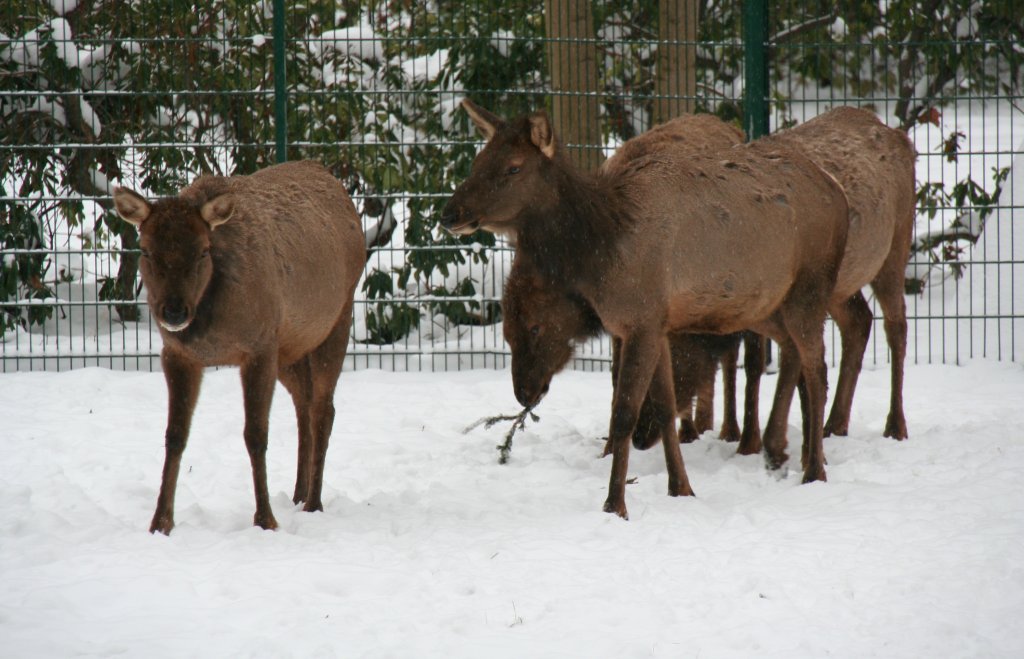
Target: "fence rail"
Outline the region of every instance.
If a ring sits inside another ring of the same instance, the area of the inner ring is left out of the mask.
[[[890,125],[904,127],[918,148],[919,214],[909,276],[910,359],[953,363],[976,357],[1021,360],[1024,343],[1024,57],[1024,2],[1017,0],[892,1],[881,8],[793,2],[676,0],[514,0],[498,9],[483,0],[416,2],[306,2],[214,0],[201,6],[174,0],[68,2],[11,0],[0,13],[0,371],[89,367],[159,369],[160,337],[148,314],[135,268],[138,256],[135,233],[111,212],[111,186],[122,184],[153,196],[170,195],[200,173],[244,174],[287,158],[319,159],[344,181],[360,209],[368,233],[395,228],[389,243],[374,250],[357,294],[349,367],[438,370],[506,366],[509,354],[501,335],[500,291],[513,254],[510,246],[485,234],[459,239],[440,232],[436,220],[454,185],[465,177],[481,142],[457,104],[466,95],[505,116],[546,106],[577,162],[590,167],[627,139],[677,111],[712,112],[745,128],[751,138],[787,127],[842,103],[871,107]],[[576,368],[607,368],[610,342],[603,337],[578,347]],[[878,309],[868,362],[888,359]]]

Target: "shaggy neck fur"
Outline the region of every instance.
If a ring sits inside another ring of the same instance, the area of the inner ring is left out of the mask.
[[[606,269],[618,256],[618,236],[631,230],[630,216],[616,183],[603,177],[579,173],[559,152],[550,165],[554,199],[550,203],[531,206],[525,212],[517,240],[517,249],[530,256],[532,262],[547,282],[570,291],[578,291],[581,283],[594,281],[597,273]]]

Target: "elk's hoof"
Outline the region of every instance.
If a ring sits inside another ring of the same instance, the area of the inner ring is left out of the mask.
[[[303,508],[303,512],[323,512],[323,506],[321,501],[315,501],[311,500],[306,502]]]
[[[628,520],[628,513],[624,501],[613,502],[613,501],[609,499],[605,503],[603,508],[604,512],[613,513],[625,520]]]
[[[723,424],[719,435],[719,439],[729,442],[738,442],[741,437],[741,433],[739,427],[733,424]]]
[[[766,451],[765,458],[767,468],[774,471],[783,467],[788,461],[788,455],[784,452],[773,454]]]
[[[905,420],[901,417],[897,419],[890,415],[887,420],[884,432],[884,437],[891,438],[898,440],[903,440],[908,438],[908,433]]]
[[[164,515],[156,514],[153,519],[149,530],[151,534],[159,532],[164,535],[169,535],[174,526],[173,516],[169,515]]]
[[[678,485],[674,485],[670,482],[669,486],[668,495],[673,497],[682,496],[695,496],[695,494],[688,482]]]
[[[805,472],[803,478],[802,483],[805,484],[817,481],[826,482],[827,480],[826,473],[824,465],[818,465],[808,468]]]
[[[695,441],[700,437],[700,432],[691,419],[683,419],[678,430],[679,440],[681,444],[687,444]]]
[[[275,530],[278,528],[278,524],[271,512],[264,515],[257,513],[254,517],[254,525],[266,530]]]
[[[755,455],[761,452],[763,447],[760,434],[746,434],[741,437],[740,443],[737,449],[737,453],[741,455]]]
[[[844,437],[848,436],[848,423],[832,422],[826,423],[823,429],[823,437],[836,436]]]

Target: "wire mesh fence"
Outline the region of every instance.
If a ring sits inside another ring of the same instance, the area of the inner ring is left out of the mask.
[[[889,125],[905,128],[918,148],[919,210],[907,301],[911,326],[909,356],[916,361],[955,362],[980,355],[1019,360],[1018,336],[1024,329],[1022,217],[1024,165],[1009,169],[1024,147],[1021,77],[1024,6],[1020,1],[890,2],[884,7],[837,7],[832,3],[771,3],[739,0],[511,1],[498,8],[482,0],[411,2],[252,2],[217,0],[199,5],[175,1],[13,0],[0,9],[0,214],[0,370],[53,370],[92,365],[128,369],[159,368],[160,336],[149,318],[138,276],[137,234],[112,211],[111,186],[122,185],[153,197],[171,195],[201,173],[246,174],[286,158],[319,160],[344,182],[360,209],[373,250],[357,294],[349,366],[410,370],[505,366],[509,354],[501,336],[501,288],[513,255],[510,244],[487,233],[455,238],[439,229],[438,217],[454,186],[465,177],[482,142],[458,104],[464,96],[505,117],[545,107],[578,166],[593,169],[622,142],[681,112],[710,112],[746,128],[752,136],[785,128],[841,104],[872,107]],[[577,368],[607,368],[610,347],[604,337],[578,346]],[[876,341],[868,360],[885,361],[885,341]]]

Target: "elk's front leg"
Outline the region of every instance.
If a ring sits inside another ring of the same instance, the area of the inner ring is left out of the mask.
[[[241,375],[245,414],[244,440],[251,460],[256,502],[256,511],[253,524],[265,529],[277,529],[277,524],[270,506],[267,481],[266,452],[268,443],[269,413],[275,386],[277,371],[277,353],[274,349],[252,355],[241,367]]]
[[[627,520],[628,514],[625,503],[625,493],[630,445],[643,399],[649,388],[664,338],[658,335],[638,333],[623,339],[619,353],[618,370],[613,400],[608,440],[613,458],[610,479],[608,497],[604,505],[605,512],[612,512]]]
[[[203,372],[201,365],[165,348],[161,355],[162,366],[168,391],[168,419],[165,434],[165,458],[160,491],[156,508],[150,527],[150,533],[158,532],[168,535],[174,526],[174,506],[176,487],[182,455],[188,439],[191,423],[201,384]]]

